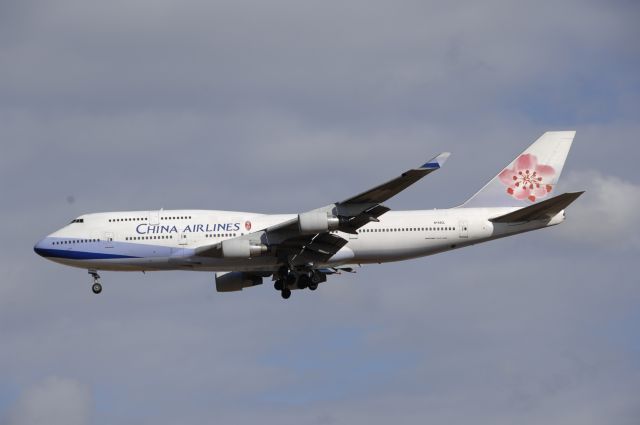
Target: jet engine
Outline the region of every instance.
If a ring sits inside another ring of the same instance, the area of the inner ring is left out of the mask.
[[[223,258],[232,258],[243,259],[258,256],[267,251],[267,246],[260,244],[251,244],[250,240],[240,239],[230,239],[221,242]]]
[[[302,233],[307,234],[312,234],[326,232],[332,230],[337,230],[339,226],[339,218],[332,216],[325,212],[310,211],[312,212],[306,212],[298,215],[299,228]]]
[[[217,292],[227,292],[240,291],[244,288],[255,286],[263,283],[262,277],[242,272],[226,272],[222,273],[216,273],[215,278]]]

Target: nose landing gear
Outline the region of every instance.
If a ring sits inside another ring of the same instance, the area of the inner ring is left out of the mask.
[[[90,274],[93,278],[94,282],[92,285],[92,290],[94,294],[100,294],[102,291],[102,286],[100,283],[100,277],[96,270],[88,270],[88,274]]]

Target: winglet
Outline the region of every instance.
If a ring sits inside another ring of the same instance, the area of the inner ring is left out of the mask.
[[[428,161],[419,168],[422,169],[437,169],[441,167],[446,162],[450,155],[450,153],[448,152],[444,152]]]

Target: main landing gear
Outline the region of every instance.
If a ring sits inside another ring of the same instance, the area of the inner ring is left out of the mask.
[[[89,270],[88,272],[93,278],[94,282],[92,285],[92,290],[94,294],[100,294],[102,291],[102,286],[100,283],[100,277],[96,270]]]
[[[291,295],[291,291],[290,287],[294,286],[296,282],[296,277],[292,273],[288,273],[285,275],[281,274],[279,276],[284,276],[275,281],[274,286],[276,290],[281,292],[282,299],[289,299]]]
[[[303,289],[307,288],[312,291],[314,291],[318,288],[318,284],[326,280],[326,276],[316,271],[311,270],[307,272],[299,271],[294,272],[286,267],[283,267],[278,271],[274,285],[275,290],[280,291],[283,299],[287,299],[290,298],[292,289]]]

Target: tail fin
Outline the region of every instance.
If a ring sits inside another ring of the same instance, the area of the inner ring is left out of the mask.
[[[567,156],[575,135],[575,131],[557,131],[545,133],[479,191],[464,203],[460,207],[522,207],[543,199],[554,192]]]

